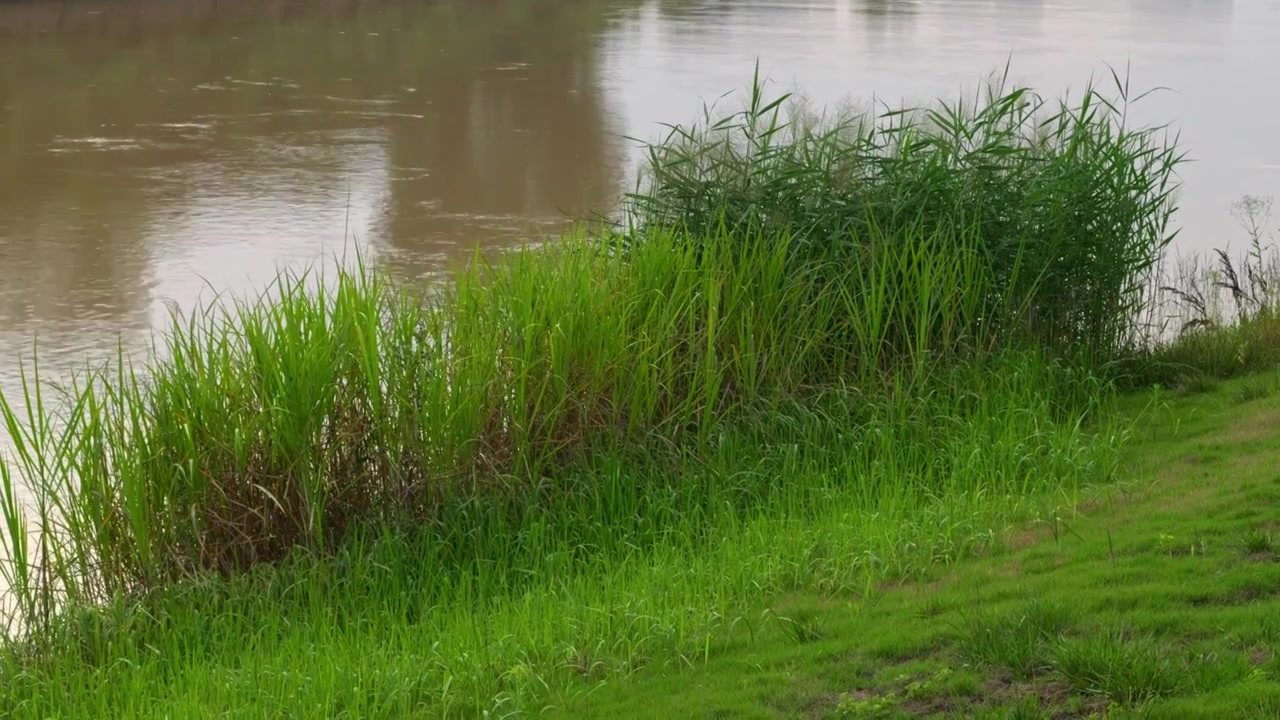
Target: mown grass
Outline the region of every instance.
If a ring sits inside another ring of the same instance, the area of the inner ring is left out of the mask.
[[[872,603],[883,583],[922,576],[1001,546],[1008,527],[1033,518],[1062,533],[1081,492],[1112,485],[1132,421],[1114,411],[1116,372],[1157,367],[1141,323],[1155,267],[1166,244],[1177,151],[1155,132],[1125,126],[1126,85],[1115,102],[1091,89],[1075,104],[1046,105],[1027,90],[993,91],[976,103],[791,127],[757,84],[745,112],[676,132],[651,149],[646,185],[629,199],[628,224],[600,234],[576,235],[470,268],[430,292],[398,287],[374,267],[323,277],[286,273],[259,298],[178,317],[152,353],[53,384],[33,369],[17,403],[0,400],[15,462],[1,466],[9,556],[1,565],[17,606],[0,664],[0,713],[17,716],[520,716],[573,705],[632,673],[695,668],[780,632],[794,647],[824,647],[839,634],[819,610],[779,612],[789,597]],[[1058,643],[1051,613],[1010,634],[974,623],[974,663],[1016,656],[1023,677],[1066,667],[1107,694],[1118,692],[1111,675],[1095,672],[1107,648]],[[968,670],[904,682],[906,695],[981,690],[982,675]],[[891,660],[927,647],[893,648],[890,634],[872,656]],[[1142,653],[1110,657],[1115,668],[1141,667]],[[34,506],[20,503],[17,482],[32,489]]]
[[[1275,371],[1225,382],[1212,393],[1163,392],[1129,397],[1122,412],[1139,418],[1116,485],[1094,488],[1077,506],[1055,506],[1039,520],[1024,524],[982,555],[908,581],[879,584],[871,595],[845,595],[800,590],[762,605],[778,617],[800,617],[823,632],[808,643],[797,643],[786,627],[770,626],[698,667],[677,672],[655,669],[589,688],[551,714],[555,717],[890,718],[925,717],[1058,718],[1272,718],[1280,708],[1280,557],[1267,539],[1277,525],[1272,509],[1280,498],[1280,436],[1273,431],[1280,404],[1274,396],[1240,405],[1237,392],[1255,382],[1280,382]]]

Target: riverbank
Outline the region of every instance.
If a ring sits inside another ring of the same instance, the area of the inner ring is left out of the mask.
[[[1273,717],[1280,707],[1280,651],[1274,620],[1280,581],[1275,524],[1266,510],[1277,500],[1272,468],[1280,442],[1269,429],[1280,406],[1280,377],[1271,371],[1203,389],[1133,393],[1117,407],[1132,431],[1113,482],[1025,497],[1021,509],[996,523],[987,504],[964,528],[946,527],[947,514],[937,507],[909,528],[869,519],[850,529],[850,500],[839,493],[824,499],[830,510],[799,521],[762,515],[699,549],[634,554],[607,573],[550,568],[513,601],[471,596],[468,606],[414,608],[426,569],[392,542],[364,560],[346,557],[321,575],[306,565],[231,583],[209,581],[163,593],[142,609],[123,605],[79,618],[75,641],[48,664],[10,675],[6,711],[16,717],[346,715],[364,717],[472,717],[490,711],[559,717],[912,717],[954,714],[979,717]],[[971,541],[954,564],[920,549],[911,570],[870,584],[856,571],[870,529],[901,534],[898,549],[915,540],[936,551],[961,536]],[[463,641],[470,652],[448,656]]]
[[[1229,320],[1206,316],[1170,343],[1151,345],[1149,289],[1167,240],[1178,149],[1098,108],[1124,104],[1091,92],[1072,105],[997,86],[971,104],[824,124],[785,116],[756,83],[742,113],[678,130],[650,149],[645,185],[628,200],[633,223],[513,252],[493,267],[480,262],[429,294],[398,286],[374,267],[324,277],[285,274],[261,299],[176,318],[156,356],[86,373],[57,391],[36,373],[22,389],[29,418],[0,403],[17,452],[4,471],[7,562],[0,565],[16,592],[18,633],[0,656],[7,689],[0,712],[17,717],[180,716],[468,717],[528,715],[578,702],[583,689],[641,672],[704,665],[742,641],[786,628],[804,640],[813,629],[760,608],[786,596],[873,599],[884,585],[926,577],[965,558],[1000,552],[1014,527],[1058,518],[1119,478],[1127,441],[1144,427],[1119,409],[1126,388],[1199,386],[1267,364],[1270,355],[1209,352],[1224,337],[1256,344],[1274,335],[1276,298],[1263,287]],[[21,478],[39,504],[19,508],[14,489]]]
[[[1033,515],[1042,492],[1072,498],[1084,487],[1110,481],[1124,432],[1105,412],[1110,397],[1065,363],[1013,348],[951,366],[898,369],[882,388],[832,382],[805,387],[831,361],[832,343],[806,345],[838,311],[806,303],[806,314],[782,313],[777,302],[800,288],[763,277],[720,283],[720,273],[671,264],[682,252],[652,240],[613,268],[633,282],[663,278],[664,291],[625,292],[592,265],[558,275],[546,293],[506,296],[548,303],[540,332],[517,336],[532,346],[524,395],[490,395],[493,388],[523,389],[503,375],[483,374],[473,387],[421,375],[443,396],[435,406],[416,395],[377,417],[394,418],[410,407],[436,423],[427,449],[450,448],[440,427],[479,427],[501,440],[521,432],[520,454],[499,455],[505,443],[457,442],[455,451],[474,469],[413,482],[400,464],[412,462],[418,423],[336,426],[369,444],[327,435],[343,404],[319,414],[305,390],[354,392],[360,358],[402,369],[392,353],[411,341],[365,349],[352,316],[293,313],[288,300],[267,306],[280,323],[233,338],[220,345],[204,339],[177,365],[192,373],[154,380],[125,409],[149,402],[149,415],[94,409],[84,428],[114,429],[117,453],[91,484],[43,490],[50,509],[35,519],[51,537],[62,517],[72,518],[75,535],[48,555],[66,569],[52,579],[31,568],[23,598],[32,631],[6,654],[7,713],[40,717],[173,714],[472,717],[487,712],[536,712],[549,689],[582,677],[617,677],[640,667],[706,655],[716,634],[740,623],[757,600],[803,587],[850,593],[960,557],[990,543],[1007,524]],[[693,308],[710,293],[723,293],[725,337],[751,330],[781,334],[764,356],[729,346],[684,344],[686,320],[667,323],[681,340],[638,364],[640,330],[602,325]],[[608,397],[633,397],[635,412],[603,403],[554,364],[568,339],[612,381]],[[461,339],[504,339],[490,327],[452,324],[448,344],[482,367],[511,356]],[[309,488],[296,483],[306,451],[317,467],[342,467]],[[742,393],[753,376],[767,383],[758,395],[709,405],[719,387]],[[319,355],[304,328],[348,344],[346,354]],[[513,281],[554,255],[538,252],[507,263]],[[333,297],[369,299],[369,286],[348,278]],[[445,405],[458,397],[507,409],[514,419],[488,424],[493,406]],[[90,436],[78,444],[77,469],[100,457]],[[40,614],[70,589],[78,609]],[[292,423],[310,423],[323,442],[307,443]],[[150,458],[190,447],[187,464]],[[334,356],[351,362],[346,374],[325,375]],[[675,414],[656,426],[640,410]],[[592,307],[587,319],[554,302]],[[504,313],[474,314],[509,326]],[[716,268],[703,244],[702,269]],[[379,379],[361,387],[400,387]]]

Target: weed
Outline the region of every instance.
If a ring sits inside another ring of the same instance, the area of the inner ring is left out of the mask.
[[[1250,402],[1268,397],[1272,392],[1272,386],[1260,382],[1247,384],[1240,389],[1236,396],[1237,402],[1242,403]]]
[[[1009,710],[1005,716],[1011,720],[1043,720],[1051,716],[1041,708],[1038,697],[1034,696],[1026,696],[1015,703]]]
[[[1244,553],[1251,556],[1260,556],[1272,554],[1275,550],[1275,545],[1273,533],[1264,529],[1256,528],[1249,531],[1241,542],[1241,547]]]
[[[824,627],[827,620],[816,613],[799,611],[791,613],[790,616],[774,616],[781,630],[789,639],[798,644],[810,643],[821,639],[825,636]]]
[[[1190,394],[1201,394],[1213,392],[1219,387],[1220,383],[1215,379],[1203,372],[1193,371],[1181,376],[1175,380],[1175,387],[1183,392]]]
[[[910,681],[903,687],[903,694],[906,699],[913,700],[931,697],[947,691],[947,684],[954,674],[952,670],[944,667],[936,672],[931,676]]]
[[[1012,612],[975,615],[969,622],[961,642],[962,651],[971,661],[985,665],[1007,668],[1020,678],[1027,678],[1045,672],[1050,667],[1050,646],[1055,639],[1073,624],[1074,614],[1067,606],[1054,602],[1045,602],[1037,599],[1028,602]]]
[[[1052,668],[1076,691],[1105,697],[1112,701],[1128,705],[1177,692],[1182,686],[1183,672],[1169,660],[1167,649],[1160,647],[1150,637],[1129,637],[1119,632],[1062,639],[1054,644],[1051,653]]]
[[[895,694],[891,693],[883,695],[872,694],[863,696],[846,693],[841,696],[836,708],[836,713],[838,717],[850,720],[878,720],[894,717],[902,700]]]
[[[1258,636],[1261,641],[1273,647],[1280,648],[1280,619],[1274,615],[1268,615],[1260,618],[1258,622]]]
[[[947,694],[954,697],[969,698],[978,696],[982,690],[981,680],[979,676],[971,672],[960,672],[953,675],[948,684],[946,690]]]

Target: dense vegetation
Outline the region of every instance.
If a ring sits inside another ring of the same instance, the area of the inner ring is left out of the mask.
[[[8,579],[16,607],[0,671],[9,685],[0,712],[32,716],[158,714],[423,716],[533,713],[579,679],[708,657],[718,633],[747,624],[760,600],[800,588],[847,595],[999,544],[1007,525],[1113,478],[1127,427],[1109,408],[1116,380],[1208,374],[1185,343],[1157,344],[1147,324],[1171,213],[1178,152],[1159,132],[1125,125],[1126,86],[1113,99],[1091,89],[1074,103],[1047,104],[1028,90],[995,87],[971,101],[822,122],[785,115],[785,101],[765,101],[758,81],[745,111],[677,129],[656,145],[621,226],[580,233],[462,271],[447,286],[421,291],[397,286],[375,268],[284,276],[260,298],[179,317],[149,357],[91,369],[57,388],[32,371],[19,402],[0,402],[17,461],[3,467]],[[1204,322],[1191,334],[1226,331]]]
[[[1090,86],[1077,101],[1050,102],[999,77],[975,97],[921,109],[906,108],[837,116],[828,122],[803,112],[782,115],[786,96],[767,102],[756,82],[747,110],[716,121],[708,110],[700,124],[675,127],[662,144],[650,145],[644,183],[630,203],[644,222],[686,228],[695,241],[726,227],[733,233],[763,229],[767,237],[790,237],[797,253],[813,264],[826,262],[839,273],[885,262],[880,253],[918,244],[921,258],[949,252],[975,256],[982,277],[905,276],[894,280],[890,291],[965,294],[972,303],[953,322],[969,332],[976,317],[985,321],[983,331],[970,332],[970,339],[993,347],[1020,343],[1010,334],[1028,333],[1034,346],[1057,355],[1068,353],[1093,366],[1129,354],[1144,335],[1138,326],[1149,296],[1151,274],[1169,241],[1177,167],[1183,157],[1160,128],[1129,128],[1124,121],[1131,92],[1127,82],[1114,75],[1115,94],[1110,98]],[[900,326],[887,329],[886,339],[902,341],[914,329]],[[940,240],[935,247],[914,242],[920,237]],[[914,348],[897,346],[904,354],[917,354]]]

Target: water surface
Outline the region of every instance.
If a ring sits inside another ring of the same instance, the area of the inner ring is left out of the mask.
[[[690,119],[704,101],[746,85],[756,59],[781,90],[799,87],[817,103],[847,99],[916,100],[975,87],[987,73],[1011,60],[1013,78],[1053,94],[1127,67],[1136,87],[1170,86],[1134,109],[1141,121],[1176,121],[1195,163],[1184,168],[1183,248],[1205,248],[1242,239],[1230,219],[1229,204],[1244,193],[1272,194],[1280,187],[1280,139],[1267,122],[1280,110],[1270,74],[1280,62],[1280,4],[1269,0],[666,0],[101,0],[73,2],[0,2],[0,387],[11,388],[19,359],[38,335],[42,365],[56,373],[116,347],[140,348],[171,307],[187,308],[218,291],[259,289],[280,266],[300,266],[356,246],[406,279],[434,277],[480,249],[500,248],[559,229],[575,216],[606,211],[631,178],[634,149],[625,136],[654,136],[660,122]]]

